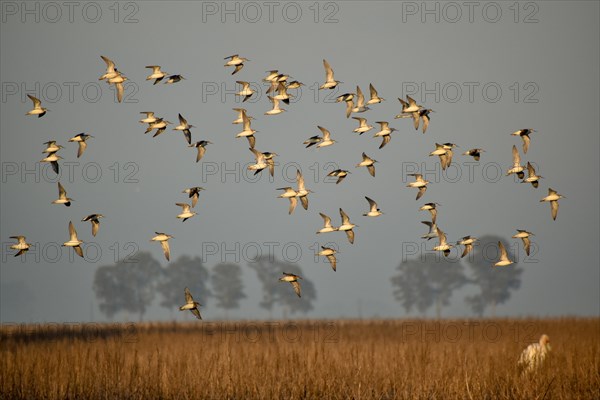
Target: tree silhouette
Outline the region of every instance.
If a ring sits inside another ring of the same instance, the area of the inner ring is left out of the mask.
[[[162,300],[159,304],[171,311],[176,309],[184,303],[184,287],[189,288],[195,300],[205,305],[211,293],[207,285],[209,277],[209,271],[204,267],[201,257],[196,257],[192,258],[186,255],[182,255],[176,260],[168,265],[163,271],[162,278],[157,287],[158,292],[162,295]]]
[[[154,300],[156,284],[162,272],[159,262],[153,258],[149,252],[142,252],[135,255],[135,259],[120,260],[112,266],[101,266],[96,270],[93,288],[97,297],[100,301],[99,308],[110,320],[120,311],[125,311],[139,314],[139,319],[142,320],[148,305]]]
[[[243,284],[241,268],[237,264],[227,263],[220,263],[215,266],[212,271],[211,280],[213,290],[213,294],[217,301],[217,307],[224,309],[227,317],[228,310],[234,309],[239,307],[240,299],[247,298],[243,290]]]
[[[478,285],[480,289],[480,293],[472,296],[468,296],[465,300],[472,310],[477,315],[482,316],[487,308],[491,308],[492,316],[495,316],[495,311],[496,305],[504,303],[508,301],[513,291],[519,289],[521,282],[521,275],[523,270],[514,264],[504,267],[491,267],[498,260],[498,241],[502,241],[506,247],[509,259],[516,261],[515,256],[512,251],[511,242],[500,237],[492,235],[486,235],[480,239],[472,254],[468,259],[468,263],[472,273],[471,283]]]
[[[258,258],[255,262],[249,263],[250,268],[254,269],[263,287],[263,298],[260,303],[261,307],[269,311],[270,318],[272,315],[272,311],[275,305],[281,305],[282,309],[283,317],[286,318],[288,312],[293,314],[297,312],[306,313],[314,308],[312,303],[316,300],[316,290],[313,283],[303,275],[301,269],[298,265],[273,259],[269,254]],[[283,272],[292,273],[301,276],[303,279],[299,281],[301,285],[302,293],[302,297],[298,298],[293,289],[289,283],[281,282],[279,280]]]
[[[454,261],[435,253],[427,253],[416,259],[405,260],[397,268],[399,273],[391,278],[394,296],[408,313],[415,307],[422,314],[432,306],[434,306],[437,318],[441,316],[441,308],[448,305],[453,292],[465,285],[468,281],[464,274],[464,267],[460,261]]]

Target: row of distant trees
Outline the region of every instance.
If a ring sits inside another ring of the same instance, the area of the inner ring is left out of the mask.
[[[135,314],[142,320],[148,308],[158,295],[160,299],[160,306],[165,307],[171,312],[184,303],[183,287],[189,287],[194,299],[204,305],[214,300],[216,306],[224,311],[226,318],[228,311],[240,307],[240,301],[247,297],[244,291],[244,284],[241,267],[232,263],[221,263],[216,265],[209,271],[200,257],[191,257],[184,255],[164,267],[146,251],[135,255],[135,259],[124,259],[112,265],[101,266],[96,270],[93,289],[99,302],[99,310],[111,320],[120,312]],[[277,281],[283,271],[303,276],[299,265],[280,261],[264,255],[248,265],[255,272],[263,287],[263,298],[259,305],[271,314],[278,306],[284,314],[300,312],[305,313],[313,309],[313,303],[316,298],[316,291],[313,283],[305,277],[302,281],[302,300],[295,295],[290,285]]]
[[[419,258],[405,261],[398,266],[398,274],[391,278],[394,296],[401,304],[406,311],[410,312],[415,309],[422,314],[433,306],[439,319],[442,307],[449,305],[453,292],[467,285],[473,285],[476,289],[476,294],[465,297],[465,301],[476,315],[482,316],[488,308],[494,317],[496,306],[507,302],[515,290],[519,289],[523,270],[515,264],[505,267],[492,268],[493,260],[484,254],[485,249],[495,248],[499,240],[506,241],[496,236],[487,235],[479,239],[479,245],[474,248],[473,253],[463,259],[469,267],[469,274],[465,274],[465,268],[462,261],[452,261],[433,253],[428,253]],[[515,260],[514,256],[508,247],[509,258]]]
[[[204,305],[214,300],[216,307],[223,309],[226,319],[229,311],[238,308],[245,297],[243,274],[239,265],[230,263],[219,263],[209,271],[200,258],[183,255],[163,268],[147,251],[135,255],[135,260],[122,260],[113,265],[99,267],[95,273],[94,288],[101,312],[111,319],[120,312],[138,314],[141,321],[148,307],[159,296],[161,306],[167,308],[171,313],[184,303],[183,287],[189,287],[196,301]],[[483,254],[483,250],[496,245],[500,238],[493,236],[484,236],[474,249],[473,254],[464,259],[469,268],[468,275],[462,261],[452,261],[433,253],[424,254],[415,259],[403,261],[398,267],[398,273],[391,278],[394,296],[408,313],[415,309],[422,314],[433,307],[438,318],[441,314],[441,308],[449,305],[453,293],[467,285],[473,285],[478,290],[476,294],[465,297],[466,302],[475,314],[481,316],[488,309],[495,315],[495,307],[508,301],[512,293],[520,287],[522,269],[514,264],[508,267],[492,268],[490,259]],[[313,303],[316,299],[316,290],[314,284],[302,274],[301,268],[297,265],[264,256],[247,265],[255,274],[262,286],[262,298],[259,304],[272,317],[274,309],[280,310],[284,318],[293,313],[306,313],[313,309]],[[290,286],[278,280],[283,271],[303,276],[302,284],[302,299],[297,298]],[[509,248],[509,258],[515,259]]]

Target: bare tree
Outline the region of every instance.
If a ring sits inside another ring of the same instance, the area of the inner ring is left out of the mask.
[[[498,241],[502,241],[505,245],[509,258],[515,261],[515,256],[511,250],[511,246],[506,245],[511,242],[498,236],[488,235],[480,238],[478,245],[474,248],[472,256],[467,260],[472,274],[470,282],[480,287],[480,292],[472,296],[468,296],[465,300],[472,310],[472,311],[481,317],[489,306],[492,316],[495,316],[496,305],[505,303],[510,299],[512,292],[518,289],[521,283],[521,275],[523,270],[514,264],[504,267],[492,267],[498,257]]]
[[[163,296],[160,305],[172,311],[178,308],[184,301],[183,289],[188,286],[195,300],[205,305],[211,293],[208,287],[209,273],[200,257],[192,257],[183,255],[163,269],[163,273],[160,282],[157,287],[158,292]]]
[[[139,319],[142,320],[148,305],[154,300],[156,284],[162,272],[159,262],[153,258],[149,252],[142,252],[135,255],[135,259],[121,260],[111,266],[102,266],[96,270],[93,289],[100,302],[99,309],[111,320],[120,310],[139,314]]]
[[[217,301],[217,307],[224,309],[226,318],[228,317],[228,311],[232,309],[239,308],[240,299],[246,298],[243,288],[242,272],[239,265],[230,263],[220,263],[213,267],[211,278],[212,287],[214,296]]]
[[[440,318],[442,307],[449,305],[453,292],[465,285],[468,281],[464,274],[464,267],[460,261],[453,261],[437,254],[430,253],[420,256],[420,258],[403,261],[398,267],[398,274],[391,278],[394,296],[408,313],[415,307],[421,313],[426,312],[430,307],[435,306],[436,317]]]

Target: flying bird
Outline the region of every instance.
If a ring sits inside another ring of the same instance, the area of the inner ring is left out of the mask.
[[[81,257],[83,258],[84,257],[83,252],[81,246],[84,242],[78,239],[77,234],[77,233],[71,220],[69,223],[69,228],[70,240],[66,242],[64,242],[62,246],[65,247],[72,247],[77,254]]]
[[[548,192],[548,196],[545,197],[540,200],[540,202],[550,202],[551,208],[551,213],[553,220],[556,220],[557,215],[559,206],[558,200],[562,198],[565,198],[565,196],[558,194],[557,191],[556,191],[549,187]]]
[[[512,168],[508,170],[506,175],[517,174],[517,175],[519,179],[523,179],[524,175],[524,169],[522,165],[521,166],[521,161],[519,153],[517,147],[513,144],[512,152],[513,164]]]
[[[194,316],[198,319],[202,320],[199,308],[202,305],[198,302],[194,301],[193,297],[192,296],[188,287],[187,286],[184,290],[186,304],[180,307],[179,308],[180,311],[190,310]]]
[[[535,132],[535,130],[531,129],[521,129],[517,131],[516,131],[511,134],[513,136],[520,136],[523,142],[523,150],[524,154],[526,154],[528,150],[530,143],[530,139],[529,135],[533,132]]]
[[[523,180],[522,183],[531,183],[531,184],[534,188],[538,188],[539,184],[539,179],[542,179],[543,177],[539,175],[537,175],[535,169],[530,162],[527,162],[527,167],[528,177]]]
[[[202,159],[206,152],[206,146],[209,144],[214,144],[211,142],[206,140],[202,140],[188,145],[188,147],[196,147],[197,151],[196,162],[198,162]]]
[[[189,204],[185,203],[176,203],[176,205],[182,207],[182,212],[178,215],[177,216],[178,219],[182,219],[182,222],[184,222],[188,219],[196,215],[197,213],[193,211],[191,211],[191,207]]]
[[[153,66],[147,66],[144,68],[148,68],[153,70],[151,74],[145,79],[148,80],[154,80],[153,86],[154,85],[155,85],[168,75],[166,72],[162,71],[160,66],[156,65],[151,65]]]
[[[269,170],[271,177],[274,177],[274,172],[275,164],[274,157],[279,155],[277,153],[273,152],[264,152],[262,153],[265,158],[267,164],[269,168]]]
[[[370,94],[370,98],[367,102],[367,105],[375,104],[380,103],[386,99],[379,97],[377,92],[373,85],[370,82],[369,86]]]
[[[323,139],[321,136],[315,135],[317,136],[313,136],[303,142],[306,146],[306,148],[308,148],[316,144],[320,143]]]
[[[368,202],[370,208],[368,212],[363,214],[363,216],[372,217],[377,217],[383,214],[379,208],[376,202],[370,198],[365,196],[365,198]]]
[[[446,235],[442,230],[438,228],[437,230],[438,234],[439,244],[432,249],[435,251],[440,251],[447,257],[450,253],[451,249],[453,245],[447,243]]]
[[[551,349],[549,335],[543,334],[540,338],[538,343],[528,345],[521,354],[518,361],[518,366],[522,374],[533,372],[542,366]]]
[[[268,99],[272,102],[273,106],[272,109],[264,113],[266,115],[277,115],[281,113],[287,111],[279,106],[280,100],[276,98],[268,96]]]
[[[55,152],[51,152],[43,159],[39,161],[41,162],[45,162],[50,163],[52,167],[54,172],[58,175],[59,173],[59,167],[58,160],[62,159],[62,157]]]
[[[33,102],[33,109],[27,112],[26,115],[37,115],[39,119],[40,118],[44,116],[48,110],[47,108],[41,107],[41,101],[37,98],[31,95],[27,94],[28,98]]]
[[[150,123],[145,132],[145,134],[151,132],[151,131],[156,129],[156,131],[153,136],[154,137],[158,136],[159,135],[165,131],[167,126],[171,124],[171,122],[167,121],[166,121],[162,118],[158,118],[155,122],[151,123]]]
[[[333,145],[336,141],[331,139],[331,136],[330,131],[323,127],[319,126],[318,125],[318,129],[323,133],[322,139],[316,146],[316,148],[319,148]]]
[[[56,142],[57,141],[51,140],[44,143],[43,144],[47,145],[46,149],[42,151],[44,152],[41,153],[46,153],[50,155],[50,154],[58,152],[60,149],[65,148],[61,145],[57,145]]]
[[[101,55],[101,57],[106,64],[106,71],[103,75],[99,77],[99,80],[107,80],[107,81],[118,76],[119,72],[118,72],[114,62],[108,58],[104,56]]]
[[[78,143],[78,149],[77,158],[81,157],[85,151],[87,147],[87,143],[86,142],[89,138],[93,138],[94,136],[83,133],[81,133],[73,137],[68,140],[70,142],[74,142]]]
[[[522,240],[526,254],[529,256],[530,255],[530,251],[531,243],[529,237],[531,236],[535,236],[534,234],[525,230],[517,229],[518,233],[512,236],[512,238],[519,238]]]
[[[438,228],[435,222],[425,221],[421,221],[421,222],[429,227],[429,232],[421,237],[423,239],[427,239],[428,241],[431,239],[439,236],[438,229]]]
[[[248,141],[251,148],[255,148],[255,138],[254,134],[258,131],[252,129],[251,126],[251,121],[249,117],[248,118],[244,111],[243,113],[242,111],[243,130],[239,133],[236,136],[236,138],[242,137],[246,137]]]
[[[419,130],[420,121],[423,120],[422,129],[423,134],[425,134],[428,128],[430,120],[430,113],[435,112],[433,111],[435,110],[422,108],[418,111],[412,113],[413,122],[414,124],[415,130]]]
[[[336,271],[337,261],[335,255],[337,252],[334,248],[322,246],[321,247],[322,250],[316,255],[321,256],[325,256],[329,262],[333,270]]]
[[[20,256],[24,254],[29,250],[32,245],[31,244],[26,242],[26,237],[24,236],[18,235],[20,236],[10,236],[11,239],[16,239],[17,243],[10,246],[11,249],[18,250],[18,252],[13,256],[15,257]]]
[[[330,172],[327,176],[333,177],[337,177],[338,178],[336,182],[336,184],[339,184],[347,175],[351,173],[351,172],[341,169],[337,169],[335,170]]]
[[[362,155],[362,160],[358,165],[357,163],[356,167],[367,167],[367,168],[369,172],[372,177],[375,177],[375,168],[374,164],[378,161],[373,159],[372,159],[363,152]]]
[[[297,196],[300,200],[302,205],[305,210],[308,210],[308,194],[313,192],[309,189],[306,189],[305,184],[305,182],[302,173],[297,169],[296,179],[297,181],[297,191],[296,189]]]
[[[352,107],[350,111],[352,113],[361,113],[370,110],[370,108],[369,107],[365,105],[365,99],[363,94],[362,91],[358,85],[356,89],[356,93],[357,92],[356,96],[357,100],[356,107]],[[349,114],[347,114],[348,118]]]
[[[230,66],[234,66],[235,68],[231,75],[233,75],[240,71],[244,66],[244,62],[249,61],[251,61],[248,59],[243,57],[239,57],[239,56],[240,55],[237,54],[230,56],[224,58],[224,60],[230,60],[223,66],[227,67]]]
[[[190,187],[182,191],[182,193],[184,193],[188,194],[188,198],[191,198],[192,204],[192,208],[195,207],[198,201],[200,191],[205,190],[204,188],[200,187]]]
[[[500,253],[499,259],[493,266],[497,267],[501,267],[510,265],[514,263],[514,261],[510,260],[507,253],[506,249],[501,241],[498,241],[498,246]]]
[[[354,233],[353,228],[359,226],[350,222],[350,220],[347,214],[340,208],[339,210],[342,221],[342,224],[338,227],[338,231],[342,231],[346,233],[349,242],[352,244],[354,243],[354,237],[355,237]]]
[[[320,86],[319,89],[333,89],[341,82],[334,79],[334,73],[331,67],[328,62],[327,62],[324,58],[323,63],[325,69],[326,75],[325,83]]]
[[[190,124],[188,124],[187,120],[180,114],[178,114],[178,116],[180,124],[174,128],[174,130],[181,131],[184,133],[186,141],[187,141],[188,145],[191,145],[191,133],[190,128],[193,128],[194,126]]]
[[[236,95],[244,97],[243,102],[247,101],[255,92],[254,91],[250,86],[250,83],[245,81],[237,81],[235,82],[243,86],[241,91],[236,93]]]
[[[152,241],[156,241],[160,242],[163,252],[168,262],[170,259],[170,249],[169,245],[168,240],[175,237],[168,234],[157,232],[155,232],[156,236],[155,236],[150,240]]]
[[[59,198],[53,201],[52,204],[63,204],[68,207],[70,206],[73,199],[67,197],[67,194],[64,188],[59,181],[58,184]]]
[[[324,222],[324,227],[320,229],[320,230],[315,233],[319,234],[324,233],[334,232],[338,230],[338,228],[331,225],[331,218],[326,215],[322,213],[319,213],[322,218]]]
[[[287,93],[287,88],[282,81],[277,84],[277,90],[278,94],[274,96],[273,95],[273,99],[282,101],[286,104],[290,105],[290,99],[292,96]]]
[[[380,131],[374,134],[374,137],[381,137],[383,138],[382,142],[379,147],[380,150],[382,148],[391,141],[391,133],[398,130],[395,128],[391,128],[389,127],[389,123],[385,121],[377,121],[377,122],[380,126]]]
[[[255,171],[254,175],[258,174],[260,172],[268,166],[265,156],[262,152],[257,151],[256,149],[250,148],[248,149],[254,154],[255,158],[255,164],[248,165],[247,169]]]
[[[185,79],[182,75],[176,74],[168,76],[164,83],[167,84],[172,84],[182,81],[180,80],[185,80]]]
[[[367,120],[366,118],[358,117],[351,117],[359,122],[359,126],[352,131],[360,134],[358,135],[363,135],[361,134],[369,131],[369,130],[373,129],[373,126],[367,124]]]
[[[480,148],[475,148],[469,150],[462,154],[464,155],[471,156],[476,160],[474,161],[479,161],[481,156],[481,153],[486,151]]]
[[[431,215],[432,222],[434,223],[436,222],[437,214],[437,206],[441,205],[441,204],[433,202],[431,203],[427,203],[420,207],[420,210],[425,211],[429,211]]]
[[[255,117],[247,116],[247,110],[243,108],[233,108],[234,111],[238,112],[238,118],[231,123],[234,124],[241,124],[244,122],[244,118],[242,117],[246,116],[249,120],[253,120],[254,118]]]
[[[289,209],[288,214],[291,215],[294,211],[296,207],[297,203],[297,198],[298,194],[296,190],[295,190],[291,187],[282,187],[284,188],[279,188],[276,190],[284,190],[284,193],[280,194],[277,198],[285,198],[289,199],[290,204],[289,205]]]
[[[145,114],[146,116],[147,117],[139,121],[141,123],[149,124],[153,123],[157,121],[157,119],[154,115],[154,112],[148,111],[143,111],[145,112],[140,112],[141,114]]]
[[[84,222],[90,221],[92,226],[92,235],[95,237],[98,231],[100,226],[100,222],[99,219],[105,217],[101,214],[90,214],[82,219],[81,221]]]
[[[473,250],[473,245],[478,239],[475,237],[469,235],[464,237],[456,243],[458,244],[456,245],[463,245],[465,246],[463,252],[461,256],[461,258],[463,258],[469,253]]]
[[[299,276],[294,274],[283,272],[283,277],[279,278],[279,281],[288,282],[291,284],[294,289],[294,290],[298,297],[301,297],[301,287],[299,281],[298,283],[298,279],[303,279]]]
[[[429,181],[423,179],[423,177],[421,174],[414,173],[408,175],[411,176],[415,177],[415,181],[413,182],[409,182],[407,186],[407,187],[416,188],[419,190],[416,197],[416,200],[419,200],[423,195],[427,189],[427,185]]]
[[[413,112],[418,112],[422,107],[421,105],[417,105],[415,100],[409,96],[407,94],[407,101],[402,100],[404,99],[398,98],[398,99],[402,105],[402,109],[401,113],[395,116],[396,119],[400,118],[404,118],[411,117]]]

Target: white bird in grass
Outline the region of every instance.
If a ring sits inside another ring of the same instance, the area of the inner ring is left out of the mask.
[[[365,196],[365,198],[368,202],[370,208],[368,212],[363,214],[363,216],[372,217],[377,217],[383,214],[379,208],[376,202],[370,198]]]
[[[530,139],[529,135],[533,132],[535,132],[535,130],[531,129],[521,129],[519,130],[514,132],[510,135],[516,136],[520,136],[523,142],[523,150],[524,154],[526,154],[528,150],[530,143]]]
[[[331,67],[328,62],[324,59],[323,58],[323,63],[325,70],[326,74],[326,78],[325,83],[320,86],[319,89],[334,89],[338,84],[343,82],[334,79],[334,73]]]
[[[429,181],[423,179],[423,177],[421,174],[414,173],[408,175],[411,176],[415,177],[415,181],[413,182],[408,182],[407,187],[416,188],[420,189],[419,190],[416,197],[416,200],[419,200],[423,195],[427,189],[427,185]]]
[[[534,234],[525,230],[517,229],[518,233],[512,236],[512,238],[519,238],[522,240],[526,254],[529,256],[530,254],[530,247],[531,245],[529,237],[531,236],[535,236]]]
[[[95,136],[84,134],[86,133],[81,133],[73,137],[68,140],[70,142],[74,142],[78,143],[78,149],[77,158],[81,157],[81,156],[85,151],[87,147],[87,143],[86,142],[89,138],[93,138]]]
[[[380,103],[386,99],[379,97],[377,92],[373,85],[370,83],[369,87],[370,91],[370,98],[367,102],[367,106],[368,105]]]
[[[301,287],[299,281],[298,283],[298,279],[303,279],[299,275],[283,272],[283,277],[279,278],[279,281],[285,282],[289,282],[292,286],[294,290],[298,297],[301,297]]]
[[[37,115],[39,119],[40,118],[44,116],[48,110],[47,108],[41,107],[41,101],[37,98],[33,96],[28,94],[28,98],[33,102],[33,109],[27,112],[26,115]]]
[[[206,140],[202,140],[188,145],[188,147],[196,147],[197,151],[196,162],[198,162],[202,159],[206,152],[206,146],[209,144],[214,144],[211,142]]]
[[[380,143],[379,149],[383,148],[384,146],[390,142],[391,138],[391,133],[398,130],[395,128],[391,128],[389,127],[389,123],[386,121],[377,121],[377,122],[380,126],[380,131],[374,134],[374,137],[382,137],[383,139],[381,145]]]
[[[90,221],[92,225],[92,235],[95,237],[98,231],[100,226],[100,222],[99,219],[105,217],[101,214],[90,214],[80,221],[85,222]]]
[[[565,198],[565,196],[559,194],[554,190],[550,188],[548,190],[548,196],[547,196],[540,200],[540,202],[550,202],[551,208],[551,212],[553,220],[556,220],[557,215],[559,206],[558,200],[562,198]]]
[[[514,263],[514,261],[510,260],[507,253],[506,249],[501,241],[498,242],[499,253],[500,251],[499,259],[493,266],[497,267],[501,267],[510,265]]]
[[[69,223],[69,228],[70,240],[66,242],[64,242],[62,246],[65,247],[72,247],[77,254],[81,257],[83,258],[83,252],[81,246],[84,242],[78,239],[77,234],[77,233],[71,220]]]
[[[340,208],[339,210],[342,221],[342,224],[338,227],[338,231],[342,231],[346,233],[349,242],[352,244],[354,243],[354,237],[355,237],[354,233],[353,228],[359,226],[350,222],[350,219],[346,213]]]
[[[173,236],[168,234],[157,232],[155,232],[156,236],[155,236],[150,240],[152,241],[156,241],[160,242],[163,252],[168,262],[170,259],[170,249],[168,241],[169,239],[174,238]]]
[[[372,129],[373,129],[373,126],[367,124],[367,120],[366,118],[358,117],[351,117],[359,122],[359,126],[355,129],[352,131],[360,134],[358,135],[361,135],[366,132],[367,132]]]
[[[542,366],[551,349],[549,335],[543,334],[540,338],[538,343],[531,344],[524,349],[519,358],[518,362],[518,366],[521,370],[522,374],[533,372]]]
[[[63,204],[68,207],[70,206],[73,199],[67,197],[67,194],[64,188],[59,181],[58,184],[59,198],[53,201],[52,204]]]
[[[193,216],[197,215],[197,213],[193,211],[191,211],[191,207],[189,204],[185,203],[176,203],[176,205],[182,207],[182,213],[180,213],[177,217],[178,219],[182,219],[182,222],[184,222],[188,219],[193,217]]]
[[[366,155],[363,151],[362,156],[362,161],[358,164],[356,165],[357,169],[359,167],[367,167],[367,168],[369,172],[372,177],[375,177],[375,173],[376,173],[374,164],[378,161],[376,160],[375,160]]]
[[[446,235],[442,230],[438,228],[437,231],[438,232],[439,244],[432,249],[435,251],[440,251],[447,257],[450,253],[451,249],[453,245],[447,243]]]
[[[187,286],[184,290],[186,304],[180,307],[179,308],[180,311],[190,310],[194,316],[198,319],[202,319],[200,314],[199,307],[202,305],[198,302],[194,301],[194,300],[188,287],[187,289]]]
[[[184,193],[188,194],[188,198],[192,198],[192,208],[195,207],[198,201],[200,191],[205,190],[204,188],[200,187],[190,187],[182,191],[182,193]]]
[[[349,171],[341,169],[337,169],[327,174],[327,176],[332,177],[336,177],[338,178],[336,182],[336,184],[339,184],[347,175],[351,173]]]
[[[154,66],[147,66],[144,68],[148,68],[153,70],[151,74],[145,79],[148,80],[154,80],[153,86],[154,85],[155,85],[168,75],[169,74],[161,70],[161,67],[157,65],[152,65]]]
[[[317,234],[333,232],[334,232],[338,230],[338,228],[331,225],[331,218],[326,215],[322,213],[319,213],[322,218],[324,222],[324,227],[315,233]]]
[[[333,248],[329,247],[321,246],[322,250],[316,255],[326,257],[330,264],[333,270],[336,271],[337,261],[335,254],[338,252]]]
[[[243,102],[247,101],[254,93],[255,91],[250,87],[250,83],[245,81],[237,81],[235,82],[243,86],[241,91],[236,93],[236,95],[245,97],[244,98],[242,102]]]
[[[17,243],[10,246],[11,249],[18,250],[18,252],[13,256],[16,257],[25,254],[30,248],[32,245],[26,242],[26,237],[24,236],[18,235],[20,236],[10,236],[11,239],[16,239]]]

